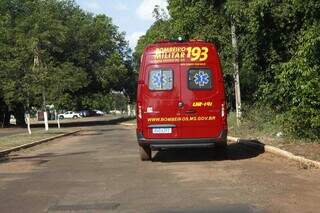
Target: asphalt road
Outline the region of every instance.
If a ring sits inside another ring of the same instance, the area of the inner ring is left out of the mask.
[[[155,153],[154,162],[140,162],[133,128],[114,125],[93,127],[90,131],[82,132],[77,135],[57,140],[11,155],[11,161],[0,163],[0,213],[24,212],[22,213],[52,212],[153,212],[157,213],[168,212],[180,213],[221,212],[319,212],[320,206],[320,170],[301,170],[297,164],[269,154],[256,152],[236,144],[229,145],[227,155],[220,154],[212,150],[168,150]]]

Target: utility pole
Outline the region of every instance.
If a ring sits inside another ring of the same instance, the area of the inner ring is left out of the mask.
[[[234,75],[235,92],[236,106],[236,112],[237,124],[238,128],[240,126],[241,112],[241,98],[240,87],[239,68],[239,58],[238,47],[238,43],[236,35],[236,29],[234,21],[234,17],[232,15],[231,20],[231,28],[232,44],[234,55],[233,59]]]

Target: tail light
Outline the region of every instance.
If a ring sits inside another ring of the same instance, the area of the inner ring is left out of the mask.
[[[225,104],[222,104],[221,107],[221,117],[224,117],[225,115]]]
[[[142,108],[141,103],[138,103],[138,107],[137,112],[138,110],[137,114],[139,119],[142,119]]]
[[[227,106],[225,101],[223,101],[223,103],[221,105],[221,112],[222,122],[225,129],[229,128],[227,126],[227,111],[226,106]]]

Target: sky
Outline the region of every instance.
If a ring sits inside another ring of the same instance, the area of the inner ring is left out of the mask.
[[[168,4],[166,0],[75,0],[77,4],[79,4],[81,8],[89,12],[96,14],[105,14],[112,18],[114,24],[118,26],[120,31],[126,33],[126,38],[129,42],[130,46],[133,50],[140,36],[144,34],[152,24],[154,20],[152,12],[156,4],[165,10]]]

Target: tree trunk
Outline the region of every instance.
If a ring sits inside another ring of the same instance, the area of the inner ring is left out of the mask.
[[[31,135],[32,134],[30,126],[30,115],[29,112],[26,116],[26,118],[28,130],[29,135]]]
[[[45,131],[48,131],[49,130],[48,119],[48,115],[47,111],[44,111],[44,119],[45,127]]]
[[[4,128],[10,125],[10,114],[8,106],[4,103],[4,101],[0,99],[0,128]]]
[[[2,123],[3,127],[8,127],[10,124],[10,118],[11,114],[8,109],[4,114],[3,121],[3,125]]]
[[[14,107],[14,115],[16,119],[16,125],[19,126],[25,127],[27,126],[25,120],[25,110],[24,106],[20,103],[18,104]]]
[[[129,116],[130,118],[131,114],[131,107],[129,103],[127,106],[128,117]]]
[[[43,97],[43,105],[44,113],[44,117],[45,131],[48,131],[49,129],[48,119],[48,115],[46,107],[46,101],[45,90],[43,87],[43,95],[42,93]]]
[[[0,122],[1,127],[4,128],[5,126],[6,113],[4,111],[2,114],[3,116],[1,121]]]

